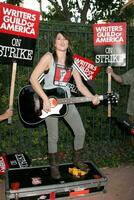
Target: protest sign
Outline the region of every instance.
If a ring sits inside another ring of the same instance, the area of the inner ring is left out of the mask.
[[[0,62],[5,63],[10,63],[14,61],[15,60],[18,64],[27,65],[32,65],[34,56],[34,51],[36,43],[36,40],[38,36],[38,30],[39,24],[40,12],[16,6],[9,4],[4,3],[0,3]]]
[[[4,3],[0,3],[0,62],[3,63],[7,63],[5,64],[11,63],[13,64],[11,82],[10,88],[9,109],[13,109],[14,90],[15,86],[16,72],[17,68],[17,64],[26,65],[24,66],[32,65],[34,56],[34,52],[36,43],[36,40],[38,36],[38,30],[39,24],[40,12],[39,12],[13,5]],[[9,118],[7,123],[11,123],[11,118]]]
[[[110,23],[94,24],[93,27],[93,37],[94,45],[95,57],[95,61],[96,65],[101,66],[126,66],[126,22],[113,22],[115,23]]]

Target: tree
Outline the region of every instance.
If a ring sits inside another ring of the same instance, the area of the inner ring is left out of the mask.
[[[19,6],[22,2],[23,4],[23,0],[6,0],[6,2],[10,4]]]
[[[37,0],[39,4],[40,8],[40,13],[43,13],[42,6],[42,0]]]
[[[59,4],[57,0],[48,0],[51,4],[53,6],[49,6],[48,9],[48,13],[43,12],[43,18],[48,20],[52,20],[57,19],[55,20],[71,21],[84,23],[95,22],[101,19],[106,20],[112,20],[116,18],[120,11],[120,10],[125,3],[125,0],[106,0],[108,1],[102,0],[103,1],[97,0],[61,0],[61,4]]]
[[[123,19],[120,16],[119,18],[120,11],[123,6],[125,3],[125,1],[123,0],[117,0],[113,1],[113,0],[102,1],[96,0],[94,7],[95,6],[94,12],[92,14],[93,19],[101,20],[102,19],[109,21],[119,21]]]

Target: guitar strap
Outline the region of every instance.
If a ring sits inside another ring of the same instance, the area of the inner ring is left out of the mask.
[[[39,83],[43,83],[42,82],[44,79],[45,73],[42,73],[39,77],[38,79]]]

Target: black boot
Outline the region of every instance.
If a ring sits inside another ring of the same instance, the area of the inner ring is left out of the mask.
[[[89,166],[83,162],[81,158],[82,158],[82,149],[78,150],[75,150],[74,153],[74,162],[73,162],[75,167],[76,167],[83,171],[88,172],[89,170]]]
[[[51,177],[54,179],[60,179],[61,177],[59,170],[58,162],[58,158],[57,153],[50,153],[49,156],[49,160],[51,173]]]

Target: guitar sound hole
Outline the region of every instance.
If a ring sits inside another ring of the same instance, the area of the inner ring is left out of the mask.
[[[57,100],[58,99],[52,98],[49,99],[51,107],[52,108],[56,107],[58,103]]]

